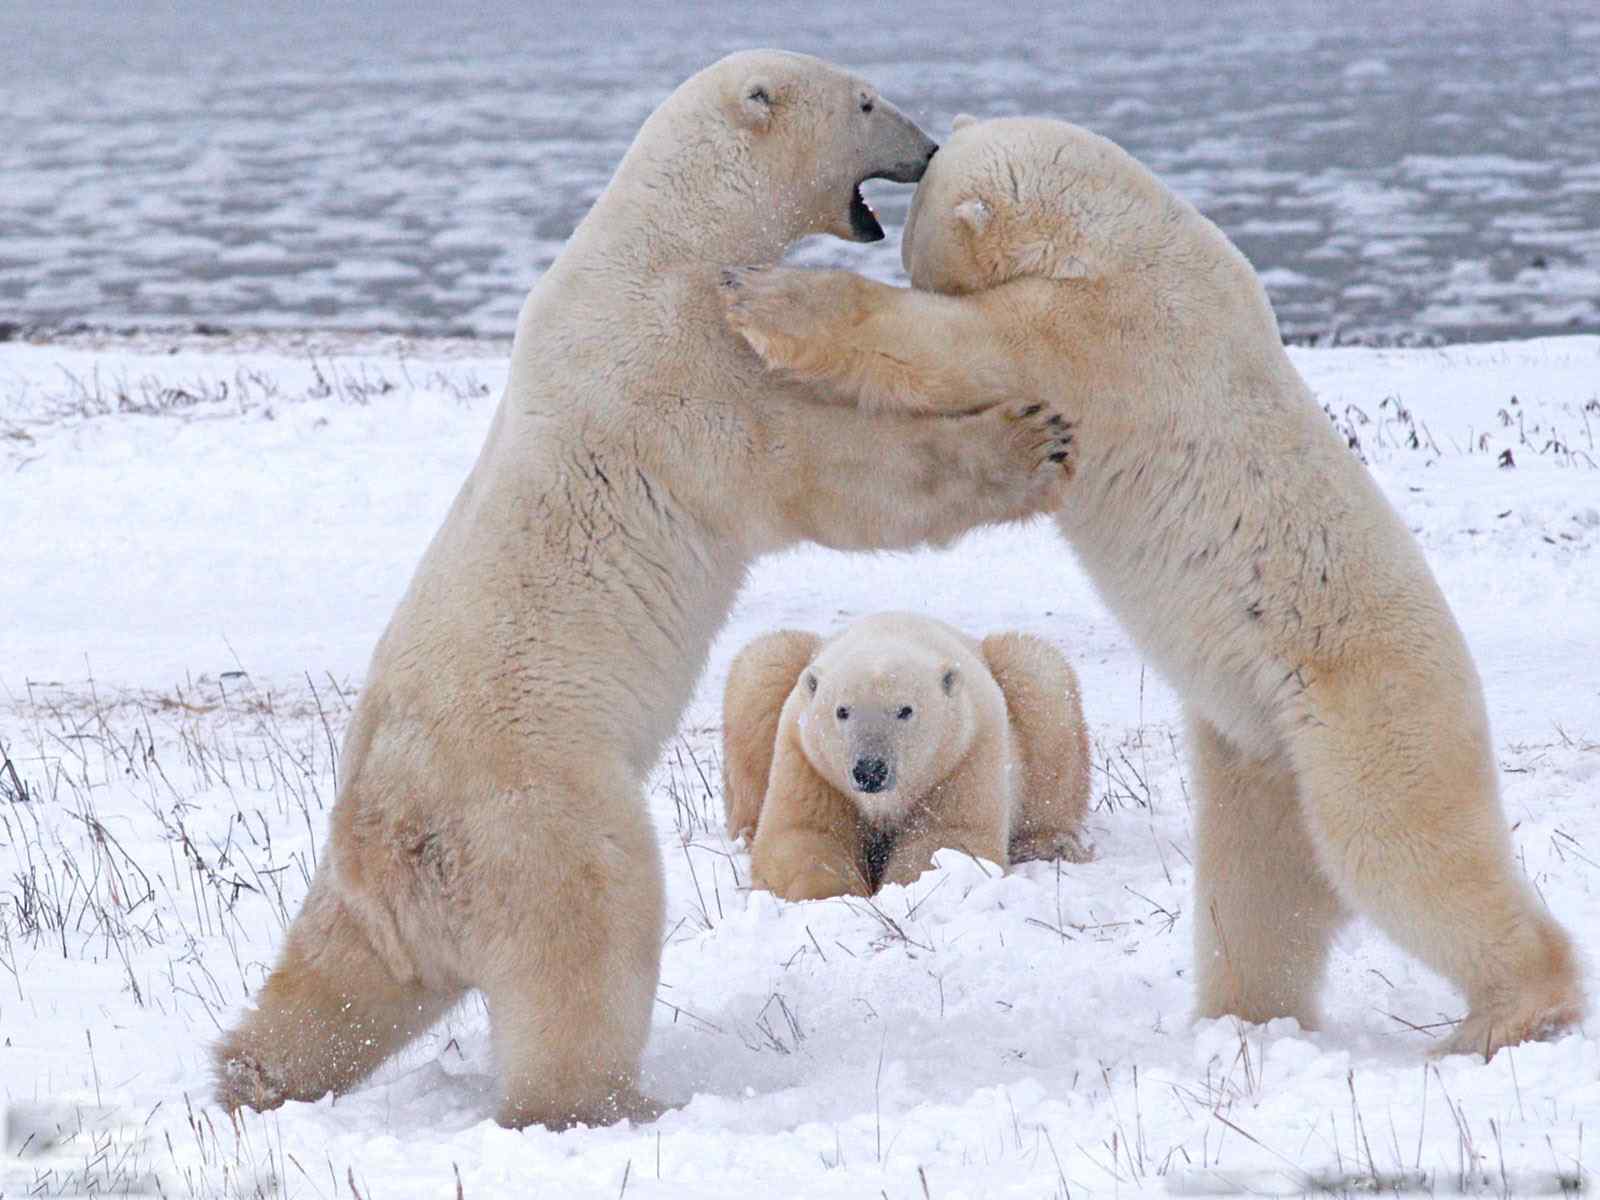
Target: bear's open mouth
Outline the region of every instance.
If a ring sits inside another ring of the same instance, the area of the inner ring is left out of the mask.
[[[849,209],[850,226],[855,239],[861,242],[872,242],[883,240],[886,235],[877,215],[865,198],[859,183],[854,187]]]

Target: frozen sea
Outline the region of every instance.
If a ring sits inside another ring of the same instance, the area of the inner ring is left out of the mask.
[[[1279,3],[980,5],[939,0],[740,4],[442,4],[395,0],[369,4],[9,0],[0,47],[0,321],[19,325],[325,327],[499,336],[509,332],[522,297],[605,182],[640,122],[680,79],[732,48],[771,44],[815,53],[858,68],[938,137],[956,114],[1050,113],[1088,124],[1130,147],[1227,230],[1261,270],[1288,336],[1472,340],[1600,330],[1600,4],[1571,3]],[[802,262],[842,263],[895,279],[898,229],[910,190],[882,183],[872,191],[892,236],[873,249],[818,242],[798,251]]]

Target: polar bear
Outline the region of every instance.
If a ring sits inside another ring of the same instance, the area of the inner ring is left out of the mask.
[[[1070,458],[1049,411],[1008,404],[956,419],[920,419],[805,403],[808,388],[775,381],[722,320],[719,269],[736,261],[776,261],[794,239],[822,232],[864,242],[883,236],[858,187],[865,178],[918,179],[935,145],[862,79],[814,58],[767,51],[736,54],[691,77],[645,123],[612,180],[522,307],[507,387],[480,454],[379,642],[344,742],[329,840],[307,898],[255,1005],[216,1049],[221,1103],[261,1108],[350,1088],[473,986],[486,995],[499,1074],[498,1120],[508,1125],[602,1122],[650,1110],[634,1085],[656,995],[664,905],[658,847],[642,795],[644,782],[681,713],[748,567],[757,556],[806,540],[848,550],[948,541],[976,524],[1017,519],[1055,506]]]
[[[1284,352],[1272,309],[1250,265],[1218,229],[1113,143],[1061,121],[1017,118],[959,124],[916,192],[902,250],[914,290],[885,287],[841,272],[733,273],[725,286],[731,321],[771,364],[876,411],[962,412],[1000,395],[1058,403],[1075,446],[1075,473],[1056,521],[1103,597],[1184,701],[1198,798],[1195,933],[1199,1015],[1233,1014],[1256,1021],[1287,1015],[1313,1026],[1330,937],[1351,912],[1366,915],[1403,947],[1461,987],[1470,1008],[1445,1048],[1481,1052],[1570,1028],[1585,1010],[1574,947],[1518,871],[1499,799],[1496,766],[1480,683],[1466,644],[1413,536],[1327,420]]]
[[[1080,838],[1090,789],[1088,741],[1076,675],[1061,652],[1040,638],[1013,632],[990,635],[980,644],[943,622],[910,613],[882,613],[863,618],[825,642],[815,634],[784,630],[763,635],[742,648],[730,667],[724,694],[724,794],[730,836],[752,836],[752,884],[790,900],[872,894],[883,882],[910,883],[922,873],[939,847],[958,849],[999,864],[1038,858],[1086,859]]]

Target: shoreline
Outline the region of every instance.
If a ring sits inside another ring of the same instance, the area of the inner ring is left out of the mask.
[[[199,351],[250,353],[305,353],[321,355],[398,354],[402,356],[455,359],[509,355],[512,337],[417,333],[379,329],[353,330],[325,327],[226,327],[204,322],[187,325],[123,325],[23,326],[13,322],[0,322],[0,352],[11,346],[49,346],[74,349],[158,352]]]
[[[176,324],[98,324],[79,322],[68,325],[31,325],[12,320],[0,320],[0,345],[58,346],[81,349],[134,349],[213,350],[228,352],[305,352],[328,355],[399,352],[407,355],[450,358],[508,355],[512,336],[389,328],[356,329],[322,326],[230,326],[204,321]],[[1482,334],[1452,338],[1433,332],[1402,329],[1392,333],[1348,332],[1337,326],[1317,333],[1293,333],[1282,336],[1284,346],[1298,348],[1429,349],[1523,342],[1560,337],[1600,336],[1600,325],[1589,327],[1579,324],[1560,329],[1538,327],[1519,330],[1490,329]]]

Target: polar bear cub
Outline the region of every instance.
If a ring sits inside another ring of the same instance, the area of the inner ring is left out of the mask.
[[[1056,403],[1075,446],[1075,474],[1056,520],[1104,599],[1185,701],[1198,802],[1194,933],[1200,1016],[1293,1017],[1313,1025],[1330,938],[1347,916],[1358,912],[1462,989],[1469,1007],[1446,1049],[1482,1052],[1559,1032],[1581,1019],[1584,1003],[1574,948],[1517,868],[1499,798],[1496,766],[1480,682],[1465,642],[1413,536],[1333,429],[1285,353],[1270,305],[1249,263],[1217,228],[1118,147],[1086,130],[1048,119],[965,120],[934,161],[914,197],[902,250],[914,290],[890,288],[841,272],[780,271],[732,276],[725,295],[732,322],[769,363],[877,410],[963,411],[1000,395]]]
[[[866,616],[825,642],[815,634],[785,630],[764,635],[743,648],[730,667],[724,697],[724,793],[730,836],[752,835],[752,883],[791,900],[871,894],[883,882],[908,883],[926,869],[935,850],[950,847],[999,863],[1051,857],[1083,861],[1082,827],[1089,795],[1089,753],[1077,679],[1065,656],[1043,639],[1013,632],[990,635],[980,644],[944,623],[906,612]]]

